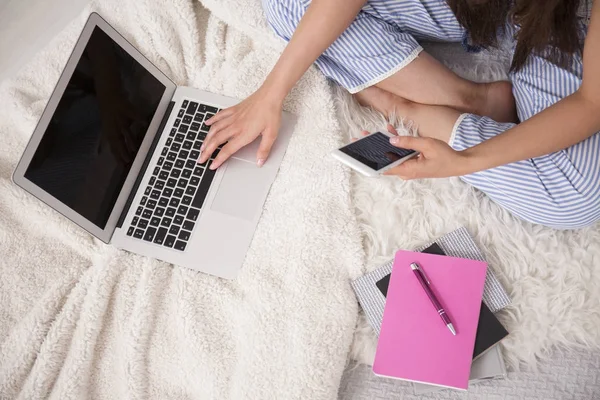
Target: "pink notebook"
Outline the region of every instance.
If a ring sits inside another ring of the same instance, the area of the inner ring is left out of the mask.
[[[486,272],[487,264],[479,261],[407,251],[397,251],[394,261],[373,370],[377,375],[465,390],[467,389]],[[417,262],[425,272],[437,297],[449,316],[456,331],[456,337],[452,334],[443,322],[410,267],[411,262]]]

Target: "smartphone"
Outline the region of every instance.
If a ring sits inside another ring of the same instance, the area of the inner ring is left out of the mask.
[[[392,145],[389,140],[393,135],[387,133],[375,132],[336,150],[331,154],[338,160],[359,172],[368,176],[375,176],[397,166],[418,154],[418,152],[414,150],[399,148]]]

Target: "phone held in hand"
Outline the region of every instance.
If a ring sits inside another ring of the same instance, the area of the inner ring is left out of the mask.
[[[418,154],[418,152],[414,150],[399,148],[392,145],[389,140],[393,135],[387,133],[375,132],[347,145],[335,150],[332,155],[341,162],[361,173],[367,176],[375,176],[395,167]]]

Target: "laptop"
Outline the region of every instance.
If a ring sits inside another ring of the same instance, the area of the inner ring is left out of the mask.
[[[214,172],[207,168],[222,147],[218,148],[207,163],[198,164],[201,145],[209,130],[204,122],[220,110],[235,105],[238,100],[188,87],[179,87],[150,62],[95,12],[89,18],[13,175],[16,184],[102,241],[131,252],[228,279],[234,278],[242,265],[271,185],[276,176],[296,122],[292,115],[284,113],[278,138],[263,168],[256,166],[257,140],[238,152]]]

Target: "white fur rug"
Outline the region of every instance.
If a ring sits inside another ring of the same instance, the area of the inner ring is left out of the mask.
[[[229,1],[206,1],[207,6],[230,24],[226,24],[194,0],[98,0],[15,78],[0,85],[0,318],[0,399],[189,399],[335,399],[352,340],[358,308],[348,281],[360,274],[364,264],[358,224],[351,210],[348,171],[329,157],[329,151],[342,143],[331,91],[322,75],[312,68],[289,96],[284,107],[298,116],[298,125],[277,179],[273,185],[245,265],[236,281],[227,281],[119,251],[96,240],[12,184],[9,178],[45,105],[90,10],[97,10],[175,82],[243,99],[259,86],[283,47],[265,25],[259,0]]]
[[[352,178],[353,200],[363,231],[369,271],[390,259],[397,248],[411,249],[461,226],[467,227],[486,256],[496,275],[508,290],[513,302],[512,306],[498,315],[511,334],[502,343],[507,363],[513,370],[524,364],[535,367],[537,359],[546,357],[554,346],[600,349],[600,225],[577,231],[558,231],[524,222],[512,216],[481,193],[456,178],[405,182],[391,177],[372,179],[354,174]],[[464,52],[460,46],[432,44],[426,48],[462,76],[479,81],[505,79],[508,65],[508,54],[503,51],[470,55]],[[385,122],[380,115],[359,107],[345,91],[337,90],[339,114],[345,131],[356,137],[363,126],[370,130],[385,129]],[[360,362],[372,364],[377,339],[361,314],[351,356]]]

